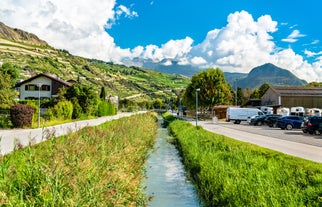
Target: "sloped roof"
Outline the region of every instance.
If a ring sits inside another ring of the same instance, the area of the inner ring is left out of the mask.
[[[50,79],[58,82],[64,85],[69,87],[72,86],[72,83],[70,83],[61,79],[60,79],[56,76],[52,74],[46,73],[43,73],[39,74],[23,81],[16,84],[16,87],[19,87],[24,84],[29,82],[42,76],[46,77]]]
[[[276,93],[281,96],[322,96],[322,88],[320,87],[314,87],[296,86],[270,86],[271,89]]]

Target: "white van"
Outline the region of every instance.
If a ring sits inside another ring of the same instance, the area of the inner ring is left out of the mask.
[[[240,108],[228,107],[226,113],[226,120],[227,122],[232,121],[234,121],[234,124],[240,124],[241,121],[246,121],[252,117],[253,116],[260,115],[264,115],[264,113],[260,110],[256,108]]]

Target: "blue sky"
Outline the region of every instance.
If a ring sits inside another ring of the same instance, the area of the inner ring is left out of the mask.
[[[318,27],[322,18],[322,1],[316,0],[309,0],[304,3],[299,1],[263,0],[233,0],[227,1],[209,0],[193,1],[195,0],[177,1],[166,0],[154,1],[139,1],[137,2],[125,0],[120,0],[117,5],[129,5],[130,9],[137,11],[139,16],[125,19],[120,19],[108,32],[114,37],[117,44],[125,48],[129,47],[132,48],[138,45],[142,45],[155,44],[159,46],[171,39],[182,39],[189,35],[196,43],[200,43],[205,37],[208,31],[226,26],[228,15],[235,12],[244,10],[251,14],[255,20],[261,16],[267,14],[271,16],[273,20],[278,21],[280,32],[277,32],[276,37],[280,40],[287,37],[294,29],[298,29],[307,35],[309,40],[314,41],[322,36],[322,30]]]
[[[31,0],[27,1],[7,0],[0,0],[0,20],[9,26],[22,29],[34,33],[54,47],[66,49],[76,55],[124,64],[144,67],[152,63],[156,65],[173,66],[173,60],[182,66],[189,66],[202,69],[212,67],[218,67],[224,71],[231,72],[249,72],[252,68],[268,62],[289,70],[300,78],[310,81],[322,81],[322,31],[320,27],[322,16],[322,0],[295,1],[291,0],[232,0],[220,1],[216,0],[182,1],[158,0],[91,0],[90,3],[86,0],[71,1],[57,0]]]

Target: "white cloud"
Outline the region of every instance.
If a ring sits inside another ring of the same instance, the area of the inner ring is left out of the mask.
[[[318,52],[314,52],[307,50],[305,50],[304,53],[305,55],[306,53],[307,57],[312,57],[322,55],[322,51]]]
[[[149,59],[153,61],[154,62],[158,62],[163,60],[164,59],[174,59],[179,61],[183,58],[187,56],[190,51],[192,47],[193,40],[189,37],[184,38],[186,39],[176,40],[171,40],[159,47],[155,45],[149,45],[144,48],[140,46],[139,45],[141,54],[136,53],[135,57],[132,54],[132,58],[139,57],[145,59]],[[138,51],[137,47],[134,51]]]
[[[203,65],[207,63],[205,59],[201,57],[194,57],[191,59],[191,63],[195,65]]]
[[[139,16],[137,12],[135,11],[131,11],[130,9],[123,5],[119,5],[116,11],[116,13],[119,17],[120,16],[123,14],[125,14],[126,17],[132,18],[137,17]]]
[[[286,38],[282,39],[282,41],[286,42],[293,43],[298,41],[298,38],[304,37],[307,35],[301,34],[299,30],[295,30]]]
[[[159,47],[155,45],[138,46],[132,49],[127,48],[123,49],[116,45],[113,38],[104,29],[110,27],[121,17],[129,18],[138,17],[138,13],[132,10],[132,6],[128,7],[121,5],[116,8],[116,0],[93,0],[89,2],[85,0],[72,1],[58,0],[31,0],[27,1],[4,0],[0,2],[0,20],[9,26],[23,29],[36,34],[54,47],[68,50],[73,54],[91,58],[95,58],[118,63],[140,65],[147,60],[168,65],[174,61],[179,65],[192,65],[198,67],[220,67],[223,71],[238,72],[247,72],[254,67],[269,62],[275,64],[280,67],[288,69],[299,77],[308,81],[322,80],[322,68],[322,62],[321,53],[316,53],[306,50],[305,54],[309,57],[316,57],[316,62],[309,64],[302,56],[297,54],[290,48],[284,49],[277,46],[273,40],[272,34],[278,30],[276,21],[273,21],[269,15],[264,15],[255,20],[252,15],[245,11],[236,12],[229,15],[227,19],[227,25],[222,28],[216,28],[208,32],[205,39],[200,43],[193,46],[193,40],[189,37],[177,40],[170,40]],[[294,42],[305,35],[301,34],[299,30],[295,30],[283,41]],[[318,39],[311,44],[318,44]]]
[[[316,62],[310,65],[301,55],[297,54],[290,48],[284,49],[279,48],[274,42],[271,33],[277,32],[277,22],[272,20],[269,15],[265,15],[255,20],[252,17],[248,12],[242,11],[228,15],[228,24],[224,27],[220,29],[216,29],[209,31],[204,41],[191,49],[191,53],[189,55],[192,57],[201,57],[206,60],[206,67],[220,67],[223,71],[238,72],[249,72],[250,69],[268,62],[272,63],[280,67],[288,69],[297,76],[308,81],[316,81],[316,79],[322,80],[319,74],[322,74],[322,58],[318,57]],[[295,39],[305,36],[295,29],[288,38],[291,39]],[[307,50],[306,54],[316,55],[320,55],[320,53],[309,53]]]
[[[318,40],[314,40],[314,42],[313,40],[311,44],[314,45],[318,44],[320,41]]]
[[[20,1],[10,0],[0,1],[0,20],[11,27],[20,28],[33,33],[45,40],[51,45],[57,48],[62,48],[68,50],[73,54],[93,58],[102,59],[107,61],[112,60],[119,63],[122,57],[132,55],[128,49],[122,49],[116,46],[113,38],[109,34],[105,32],[105,27],[114,22],[116,14],[114,8],[116,3],[115,0],[93,0],[90,2],[86,0],[71,1],[59,0],[49,0],[45,1],[39,0]],[[119,7],[126,15],[135,16],[136,12],[128,10],[124,7]]]
[[[227,68],[233,71],[240,70],[240,68],[250,69],[252,66],[257,65],[265,60],[270,59],[270,53],[274,52],[274,44],[271,40],[272,38],[269,34],[269,32],[273,32],[277,30],[277,22],[273,21],[268,15],[262,16],[255,22],[250,14],[244,11],[229,14],[227,26],[221,29],[216,29],[209,31],[204,41],[192,49],[192,55],[202,57],[207,61],[208,65],[218,66],[223,68]]]

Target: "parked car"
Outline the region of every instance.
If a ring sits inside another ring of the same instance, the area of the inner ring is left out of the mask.
[[[275,120],[280,117],[281,117],[281,115],[273,114],[266,114],[264,115],[255,116],[250,119],[250,123],[249,124],[251,125],[260,126],[264,124],[266,124],[268,125],[267,119],[268,120],[270,121],[271,119],[272,118],[276,117]]]
[[[290,130],[294,128],[301,129],[302,124],[304,116],[296,116],[290,115],[292,116],[283,116],[278,119],[276,123],[276,125],[278,128]]]
[[[265,118],[264,122],[266,122],[264,123],[270,127],[276,127],[276,123],[279,118],[283,116],[279,114],[273,114]]]
[[[310,116],[312,117],[307,117],[303,120],[301,128],[304,133],[315,134],[321,134],[322,130],[322,116]]]

